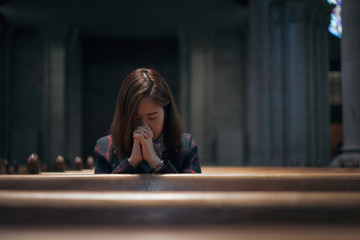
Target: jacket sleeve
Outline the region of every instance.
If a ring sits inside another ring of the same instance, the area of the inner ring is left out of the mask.
[[[98,140],[94,149],[96,165],[95,166],[95,174],[117,173],[137,173],[136,169],[132,167],[129,163],[127,158],[123,159],[123,161],[122,161],[113,167],[111,163],[111,158],[113,158],[114,157],[110,151],[112,149],[111,144],[111,138],[109,137],[105,137],[107,138],[102,138]]]
[[[184,134],[184,135],[181,141],[181,146],[179,150],[180,158],[180,168],[178,169],[175,167],[171,161],[167,161],[165,165],[163,167],[158,173],[201,173],[201,169],[199,160],[198,155],[198,148],[193,137],[189,134]]]
[[[165,165],[162,168],[158,173],[178,173],[177,169],[174,166],[171,162],[172,161],[165,161]]]
[[[128,158],[126,158],[124,159],[113,169],[111,173],[137,173],[137,170],[129,164]]]
[[[182,150],[181,148],[183,164],[180,172],[185,173],[201,173],[201,169],[199,160],[198,155],[198,148],[193,137],[192,138],[191,134],[187,134],[185,135],[184,146]]]

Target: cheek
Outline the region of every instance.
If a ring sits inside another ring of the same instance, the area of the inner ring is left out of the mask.
[[[156,129],[160,131],[162,130],[163,124],[163,119],[159,119],[161,118],[157,119],[155,125],[156,125]]]
[[[154,120],[154,121],[152,125],[152,130],[156,135],[160,135],[162,131],[163,127],[163,121],[164,119],[162,118],[161,118]]]

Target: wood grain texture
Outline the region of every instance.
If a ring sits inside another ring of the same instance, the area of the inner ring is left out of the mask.
[[[72,190],[95,191],[360,191],[360,172],[356,170],[328,169],[308,169],[280,168],[276,169],[268,168],[250,169],[244,168],[232,169],[230,170],[225,168],[221,169],[217,168],[217,173],[189,174],[166,174],[162,175],[136,174],[106,174],[102,175],[86,174],[47,174],[47,173],[36,175],[0,175],[0,190]]]
[[[75,224],[93,224],[102,225],[125,224],[143,224],[164,225],[185,224],[189,225],[208,224],[263,223],[360,223],[360,193],[356,192],[123,192],[63,191],[0,191],[0,225],[27,224],[54,225],[70,223]]]
[[[79,240],[120,239],[124,239],[141,240],[145,239],[152,240],[166,240],[170,239],[177,240],[181,240],[185,239],[192,240],[217,240],[221,239],[234,240],[244,239],[249,240],[257,240],[261,239],[274,240],[317,240],[321,239],[334,240],[358,240],[360,235],[360,229],[356,226],[328,226],[313,224],[315,225],[268,225],[255,224],[251,225],[244,225],[216,226],[212,225],[204,226],[186,226],[182,225],[170,227],[158,226],[143,226],[139,227],[133,226],[120,226],[110,227],[106,226],[91,228],[88,226],[73,227],[69,226],[60,226],[44,228],[42,227],[0,227],[1,237],[7,240],[25,240],[29,239],[46,240],[50,239],[52,240],[75,239]]]

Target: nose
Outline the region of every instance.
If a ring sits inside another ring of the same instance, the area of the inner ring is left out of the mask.
[[[147,121],[146,119],[138,118],[137,117],[135,126],[138,127],[142,126],[145,127],[149,127],[150,129],[150,126]]]
[[[150,127],[149,126],[146,120],[143,120],[142,122],[142,126],[146,127]]]

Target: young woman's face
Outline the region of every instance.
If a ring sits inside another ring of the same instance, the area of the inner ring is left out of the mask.
[[[154,135],[153,140],[155,140],[160,137],[161,134],[163,130],[164,122],[164,110],[162,106],[154,102],[151,98],[147,97],[146,97],[142,99],[141,99],[138,106],[136,127],[137,126],[147,126],[150,128]]]

